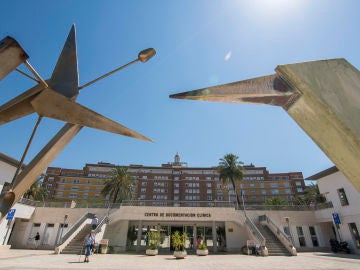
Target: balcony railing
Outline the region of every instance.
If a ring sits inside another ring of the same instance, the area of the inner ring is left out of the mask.
[[[22,198],[19,202],[20,203],[36,207],[70,208],[104,208],[115,209],[121,206],[154,206],[177,207],[207,207],[234,208],[239,210],[243,210],[243,206],[237,206],[237,204],[233,202],[223,201],[184,201],[162,200],[135,200],[123,201],[120,205],[120,203],[99,202],[95,203],[87,202],[86,201],[73,203],[69,202],[49,201],[35,201],[27,199]],[[307,206],[308,205],[261,205],[245,204],[245,210],[262,210],[285,211],[311,211],[325,209],[333,207],[331,202],[327,202],[325,203],[319,204]]]

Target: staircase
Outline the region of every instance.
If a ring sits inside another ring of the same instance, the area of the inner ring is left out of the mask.
[[[90,233],[91,229],[91,224],[88,224],[84,226],[84,227],[71,241],[61,252],[61,254],[76,254],[80,255],[81,251],[84,253],[84,246],[83,248],[84,238]]]
[[[265,237],[266,241],[266,246],[269,252],[269,256],[292,256],[289,252],[277,238],[269,228],[265,225],[259,225],[261,224],[257,225],[257,226],[262,235]]]

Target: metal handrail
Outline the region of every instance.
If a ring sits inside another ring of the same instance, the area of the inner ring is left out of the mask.
[[[60,244],[64,243],[83,223],[88,219],[91,218],[91,220],[94,216],[94,214],[92,213],[87,213],[81,217],[65,234],[61,239]]]
[[[266,243],[266,239],[261,233],[257,227],[253,222],[248,216],[245,216],[245,223],[251,231],[253,235],[258,241],[262,247],[265,247]]]
[[[292,239],[273,222],[267,215],[261,215],[263,216],[259,216],[259,221],[265,221],[269,224],[270,224],[276,229],[276,233],[282,235],[288,242],[292,247],[293,245]],[[290,231],[290,228],[289,229]]]
[[[112,204],[108,202],[95,203],[85,202],[77,202],[75,205],[71,206],[71,202],[51,201],[43,201],[45,202],[31,200],[23,198],[19,200],[19,203],[36,207],[71,208],[69,207],[78,208],[110,208],[112,209],[121,207],[119,205],[128,206],[150,206],[185,207],[214,207],[235,208],[239,210],[243,210],[243,206],[236,206],[236,203],[232,202],[222,201],[181,201],[165,200],[167,201],[159,200],[137,200],[123,201],[121,204],[119,203]],[[246,204],[246,210],[251,210],[294,211],[311,211],[325,209],[329,208],[333,208],[332,202],[325,202],[327,203],[317,204],[313,206],[299,205],[258,205]]]
[[[95,229],[94,231],[95,233],[96,234],[100,232],[103,225],[105,224],[109,224],[109,220],[110,222],[108,215],[106,215],[99,223]]]

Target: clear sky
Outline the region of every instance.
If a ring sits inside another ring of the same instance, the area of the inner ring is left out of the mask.
[[[29,61],[43,78],[49,78],[72,24],[76,24],[80,85],[136,58],[140,50],[150,47],[157,49],[157,55],[146,63],[138,63],[81,91],[78,102],[154,140],[154,144],[147,142],[84,127],[50,166],[81,169],[86,163],[108,162],[121,165],[138,164],[157,166],[172,160],[177,151],[189,166],[215,166],[225,153],[234,153],[246,164],[265,166],[273,173],[279,172],[302,171],[306,177],[334,165],[281,107],[245,105],[169,99],[170,94],[272,74],[277,65],[291,63],[333,58],[346,58],[354,67],[360,68],[360,1],[342,0],[272,0],[225,1],[202,0],[147,1],[133,0],[33,1],[5,0],[1,2],[0,39],[8,35],[17,39],[30,56]],[[36,113],[21,119],[0,126],[0,151],[15,158],[20,159],[37,118]],[[0,105],[33,86],[34,82],[14,72],[0,82]],[[56,120],[44,119],[26,158],[27,163],[64,124]]]

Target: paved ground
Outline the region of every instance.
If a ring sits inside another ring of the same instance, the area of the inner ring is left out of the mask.
[[[211,255],[203,257],[191,255],[182,260],[177,260],[170,255],[160,255],[152,257],[143,255],[127,254],[118,254],[94,255],[90,257],[90,263],[83,263],[84,256],[68,255],[55,255],[47,251],[35,250],[0,250],[0,269],[9,269],[13,270],[18,269],[108,269],[131,270],[139,269],[144,270],[154,269],[159,270],[236,270],[242,269],[271,270],[308,270],[312,269],[321,270],[360,270],[360,256],[355,255],[320,253],[301,253],[295,257],[260,257],[241,255]]]

